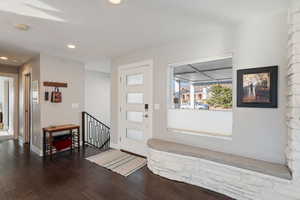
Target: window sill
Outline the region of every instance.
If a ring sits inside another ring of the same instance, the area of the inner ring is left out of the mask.
[[[198,109],[190,109],[186,108],[188,109],[180,108],[169,108],[169,110],[178,110],[187,111],[202,112],[231,112],[234,110],[232,109],[222,109],[224,110],[220,109],[218,110],[214,110],[212,109],[213,110]]]
[[[182,129],[171,128],[167,128],[167,131],[172,133],[179,134],[183,134],[195,136],[206,137],[220,139],[225,140],[232,141],[232,134],[225,134],[215,133],[211,133],[199,131],[188,130]]]

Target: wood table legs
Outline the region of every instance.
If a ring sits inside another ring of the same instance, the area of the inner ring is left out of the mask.
[[[50,152],[50,158],[52,161],[53,147],[53,139],[52,134],[53,133],[49,134],[49,138]]]
[[[58,132],[60,131],[49,131],[43,130],[43,155],[44,159],[48,154],[50,157],[50,159],[52,159],[53,153],[53,133]],[[70,150],[72,154],[74,147],[75,149],[77,144],[78,152],[80,152],[80,127],[76,128],[68,129],[71,136],[71,143]],[[77,131],[77,133],[72,132],[74,131]],[[49,136],[47,138],[47,132]],[[49,146],[49,150],[48,148]]]

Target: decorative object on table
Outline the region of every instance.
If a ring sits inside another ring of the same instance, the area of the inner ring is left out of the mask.
[[[147,164],[147,160],[144,158],[130,154],[117,150],[112,149],[107,151],[106,151],[90,157],[86,158],[88,160],[98,165],[106,168],[110,170],[126,177],[143,167]]]
[[[53,145],[57,151],[60,151],[67,148],[71,148],[72,142],[72,135],[70,134],[65,134],[63,135],[54,136],[53,139]]]
[[[59,88],[67,88],[68,86],[68,84],[67,83],[57,82],[43,82],[44,87],[53,87],[54,89],[55,90],[51,92],[51,102],[54,103],[61,103],[62,101],[62,92],[60,92]],[[50,94],[47,90],[46,88],[45,95],[45,101],[48,101],[49,99]]]
[[[270,67],[255,68],[240,70],[237,71],[237,107],[245,107],[268,108],[277,108],[278,90],[278,66],[272,66]]]
[[[54,103],[61,103],[62,101],[62,94],[59,90],[59,88],[55,88],[53,92],[52,90],[51,97],[51,102]]]

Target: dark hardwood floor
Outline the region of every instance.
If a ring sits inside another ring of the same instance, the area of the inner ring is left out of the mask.
[[[67,152],[54,156],[53,161],[43,159],[28,150],[28,146],[20,147],[16,141],[11,140],[0,142],[0,200],[98,200],[194,200],[229,200],[230,198],[201,188],[183,183],[168,180],[153,174],[145,167],[126,178],[87,161],[84,157],[98,153],[96,149],[87,148],[85,152],[75,153],[71,154]]]

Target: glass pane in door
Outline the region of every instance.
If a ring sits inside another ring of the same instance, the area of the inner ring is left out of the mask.
[[[127,84],[128,86],[137,85],[141,85],[143,84],[143,80],[144,78],[143,74],[137,74],[135,75],[128,75],[127,78]]]
[[[141,141],[143,140],[143,132],[142,130],[130,129],[126,129],[126,134],[127,132],[126,137],[129,139]]]
[[[143,117],[144,113],[143,112],[139,112],[127,111],[127,120],[129,121],[142,123],[143,121]]]
[[[144,100],[144,94],[142,93],[128,93],[127,96],[127,103],[130,104],[143,104]]]

